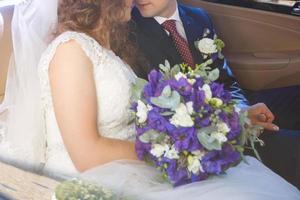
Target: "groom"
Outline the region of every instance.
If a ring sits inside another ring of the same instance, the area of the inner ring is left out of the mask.
[[[204,30],[209,30],[209,37],[212,38],[214,34],[214,29],[210,19],[204,10],[178,5],[176,0],[135,0],[136,6],[132,12],[132,17],[136,25],[135,30],[139,47],[151,64],[142,68],[137,73],[140,77],[145,78],[151,69],[168,60],[171,65],[185,62],[192,66],[196,63],[202,63],[202,56],[194,46],[194,41],[202,39]],[[262,158],[267,166],[300,188],[300,132],[294,131],[285,131],[281,130],[273,123],[274,115],[265,104],[260,103],[250,106],[248,101],[245,97],[244,93],[239,86],[225,60],[217,59],[214,63],[214,68],[219,68],[220,72],[219,82],[222,82],[226,88],[230,90],[233,98],[237,100],[242,108],[247,109],[252,123],[261,125],[272,134],[263,135],[267,146],[259,149]]]

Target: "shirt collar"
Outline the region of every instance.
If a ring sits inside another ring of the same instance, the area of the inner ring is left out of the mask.
[[[167,18],[159,16],[155,16],[154,18],[160,25],[166,21],[169,20],[175,20],[176,22],[180,22],[182,25],[182,22],[180,18],[178,7],[178,5],[175,11],[171,17]]]

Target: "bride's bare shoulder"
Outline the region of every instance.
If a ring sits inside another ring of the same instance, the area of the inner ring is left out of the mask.
[[[91,61],[90,60],[84,51],[81,45],[78,41],[74,39],[71,39],[67,41],[58,45],[56,49],[55,53],[50,63],[50,69],[55,67],[56,66],[63,67],[65,68],[70,67],[74,68],[76,66],[82,66],[91,65]]]

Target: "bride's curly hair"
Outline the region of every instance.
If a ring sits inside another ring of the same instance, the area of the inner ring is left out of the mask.
[[[137,52],[136,43],[133,38],[134,34],[130,32],[129,23],[124,21],[124,18],[126,14],[126,5],[125,0],[60,0],[58,11],[58,27],[56,35],[68,30],[72,31],[83,32],[94,38],[103,46],[111,49],[126,62],[133,67],[138,65],[137,62]]]

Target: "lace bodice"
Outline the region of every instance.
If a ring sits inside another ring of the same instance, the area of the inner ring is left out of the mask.
[[[90,59],[93,65],[93,70],[97,96],[98,110],[98,124],[99,133],[105,137],[127,140],[134,140],[134,128],[132,124],[129,124],[130,120],[130,109],[131,85],[135,78],[133,71],[117,56],[112,51],[105,48],[92,38],[83,33],[71,32],[65,32],[56,38],[49,46],[42,57],[39,68],[39,74],[41,82],[42,106],[45,122],[45,130],[47,145],[45,156],[45,165],[44,172],[55,176],[68,175],[77,173],[69,157],[65,148],[56,121],[53,106],[48,74],[49,64],[53,57],[59,45],[70,40],[74,40],[81,45],[82,49]]]

